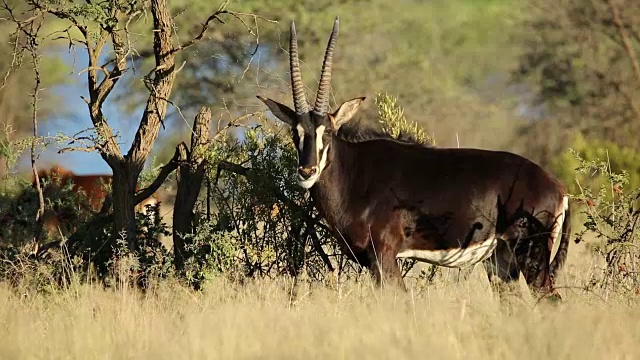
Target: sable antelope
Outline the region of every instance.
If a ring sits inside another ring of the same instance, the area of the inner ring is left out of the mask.
[[[565,262],[570,234],[570,209],[566,190],[559,181],[532,161],[512,153],[468,148],[438,148],[418,145],[379,136],[353,141],[341,135],[341,127],[352,118],[365,98],[361,97],[346,101],[330,114],[328,105],[332,63],[340,19],[336,18],[325,54],[314,107],[310,108],[307,102],[300,73],[295,23],[291,22],[289,52],[294,109],[273,100],[257,96],[276,117],[291,127],[291,135],[298,154],[298,184],[309,191],[320,213],[336,233],[346,254],[371,270],[379,284],[384,278],[404,287],[396,258],[409,258],[446,267],[461,267],[483,262],[492,282],[498,278],[506,282],[517,280],[521,271],[531,289],[558,296],[553,287],[554,277]],[[551,263],[552,245],[560,235],[559,250]]]
[[[93,175],[78,175],[67,169],[57,166],[52,167],[52,168],[38,171],[38,175],[41,181],[49,185],[45,189],[45,195],[51,192],[59,191],[63,187],[70,183],[72,192],[81,193],[86,197],[88,210],[96,212],[100,211],[104,201],[109,192],[108,187],[112,182],[112,175],[107,174]],[[45,227],[49,232],[54,231],[62,224],[73,223],[75,219],[70,209],[59,209],[59,211],[52,210],[45,213]],[[137,205],[136,209],[141,212],[146,212],[146,205],[156,205],[158,202],[154,195]],[[31,185],[36,187],[34,178]],[[148,214],[152,216],[155,214]]]

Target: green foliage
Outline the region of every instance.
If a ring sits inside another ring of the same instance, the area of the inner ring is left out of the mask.
[[[341,18],[340,33],[333,70],[332,87],[336,102],[357,96],[371,96],[382,89],[398,96],[410,118],[428,129],[444,144],[456,144],[456,137],[467,146],[501,147],[505,145],[518,125],[510,111],[517,94],[507,90],[503,74],[516,64],[518,51],[508,31],[517,25],[521,1],[425,1],[410,0],[392,4],[381,0],[327,1],[302,2],[287,0],[270,1],[248,0],[228,3],[228,10],[261,15],[256,19],[246,16],[244,24],[224,17],[225,26],[212,25],[203,41],[184,52],[178,62],[187,61],[177,80],[173,99],[187,115],[204,105],[237,114],[255,110],[258,105],[255,101],[256,90],[274,99],[289,101],[287,47],[289,20],[296,20],[304,80],[311,100],[316,87],[322,56],[333,20],[337,15]],[[177,37],[184,41],[196,34],[201,29],[193,23],[218,6],[208,1],[192,0],[186,7],[176,3]],[[131,109],[147,100],[128,91],[120,98]],[[151,46],[147,39],[137,39],[137,50],[141,52]],[[140,66],[140,74],[144,74],[154,66],[153,60],[149,59]],[[146,92],[142,82],[136,81],[126,88]],[[377,109],[372,106],[361,111],[372,117],[377,116]],[[188,130],[181,119],[176,125]],[[502,137],[491,136],[500,130]],[[262,18],[279,21],[273,23]]]
[[[219,225],[216,220],[209,220],[200,212],[200,218],[194,234],[188,234],[184,237],[187,244],[185,247],[186,255],[184,279],[193,286],[199,287],[205,282],[212,279],[217,276],[225,276],[229,278],[241,278],[243,275],[243,269],[237,259],[237,255],[241,250],[238,246],[236,241],[228,232],[220,231]]]
[[[516,37],[522,42],[524,50],[514,77],[515,81],[531,84],[538,103],[544,104],[550,111],[548,115],[561,124],[565,131],[579,130],[590,136],[596,136],[621,145],[638,149],[638,142],[634,135],[640,127],[640,73],[634,70],[634,62],[638,62],[640,41],[637,35],[640,30],[640,9],[635,0],[608,1],[534,0],[526,7],[529,16],[524,18],[521,29]],[[614,19],[612,13],[619,12],[618,19]]]
[[[417,122],[408,122],[404,114],[404,109],[397,105],[397,98],[379,91],[376,95],[375,102],[378,108],[379,122],[381,123],[383,131],[394,138],[398,138],[407,135],[420,144],[436,145],[435,140],[426,133]]]
[[[6,0],[0,6],[0,111],[2,115],[0,122],[0,176],[7,175],[9,171],[30,144],[27,137],[32,135],[32,108],[34,80],[32,60],[29,54],[20,50],[16,44],[21,45],[25,40],[11,21],[7,21],[10,17],[4,6],[14,9],[14,14],[21,14],[25,9],[27,4],[21,0]],[[59,106],[60,100],[58,94],[50,89],[59,84],[63,84],[69,80],[69,66],[62,61],[57,54],[48,52],[53,50],[50,41],[45,41],[40,45],[41,53],[40,69],[41,79],[41,89],[38,108],[38,117],[40,124],[46,122],[51,114],[55,113],[62,114],[64,110]],[[19,15],[24,18],[28,16]]]
[[[315,221],[310,216],[314,211],[306,192],[295,182],[296,154],[287,135],[275,132],[264,126],[259,125],[245,130],[245,140],[241,142],[228,139],[212,151],[209,176],[211,183],[216,185],[212,194],[212,199],[217,208],[210,221],[216,224],[213,238],[226,243],[217,247],[226,255],[222,257],[223,263],[228,261],[229,250],[234,250],[235,265],[230,266],[246,276],[273,276],[281,274],[299,275],[304,271],[310,278],[323,279],[326,267],[312,242],[331,251],[334,246],[324,228],[314,225]],[[222,161],[240,164],[248,171],[243,175],[224,169],[218,173],[217,166]],[[229,263],[216,266],[229,268]]]
[[[609,180],[584,171],[584,162],[594,163],[602,159],[607,162],[607,166],[615,173],[625,173],[629,189],[640,188],[640,153],[633,148],[621,146],[606,140],[594,138],[588,138],[579,133],[574,136],[572,141],[569,145],[570,149],[552,159],[550,169],[569,189],[570,193],[579,193],[584,186],[597,188],[604,184],[608,184]],[[576,169],[583,169],[582,171],[576,171]]]
[[[606,289],[637,294],[640,289],[640,279],[637,275],[640,270],[640,252],[638,248],[640,241],[637,226],[640,215],[640,209],[638,201],[640,197],[640,188],[624,189],[629,182],[629,177],[627,173],[613,171],[608,160],[604,159],[586,160],[575,153],[575,158],[580,163],[576,171],[580,174],[591,174],[599,177],[601,181],[598,186],[588,187],[582,187],[580,192],[574,198],[583,205],[581,213],[586,216],[583,229],[577,233],[576,242],[580,242],[593,235],[598,242],[594,248],[595,253],[604,260],[604,268],[599,272],[595,273],[589,286],[598,286]]]
[[[14,168],[19,158],[31,145],[32,141],[34,141],[33,137],[18,137],[15,131],[9,130],[5,132],[4,136],[0,137],[0,158],[5,158],[5,165],[8,170]]]

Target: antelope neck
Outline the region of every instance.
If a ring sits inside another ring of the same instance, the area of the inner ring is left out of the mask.
[[[310,189],[310,193],[319,210],[327,219],[331,224],[339,227],[346,219],[341,218],[345,211],[345,207],[349,202],[350,195],[354,187],[353,180],[350,176],[356,164],[355,153],[352,148],[353,144],[332,135],[332,140],[328,150],[328,162],[326,167],[322,172],[316,184]]]

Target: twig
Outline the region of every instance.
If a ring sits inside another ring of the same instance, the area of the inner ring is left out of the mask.
[[[94,152],[96,151],[100,148],[96,146],[92,146],[90,147],[66,147],[61,149],[56,153],[61,154],[63,154],[69,152]]]
[[[223,9],[230,0],[226,0],[223,4],[219,10],[210,15],[202,26],[200,32],[193,38],[183,44],[176,47],[170,50],[169,54],[173,54],[180,51],[192,46],[202,39],[206,33],[210,25],[213,20],[217,20],[221,23],[225,23],[219,18],[220,15],[230,13]]]
[[[45,209],[45,205],[43,192],[36,164],[37,157],[36,150],[36,144],[38,140],[38,110],[41,79],[40,74],[40,66],[38,50],[39,43],[38,40],[38,34],[42,23],[36,24],[36,20],[41,17],[39,13],[31,17],[29,22],[19,22],[11,15],[14,21],[18,26],[19,30],[25,34],[26,38],[25,48],[28,49],[33,61],[34,83],[32,98],[32,111],[33,141],[31,142],[30,153],[31,167],[38,195],[38,208],[35,220],[35,230],[33,239],[36,249],[42,236],[43,224],[43,220]]]
[[[9,67],[6,72],[3,81],[2,85],[0,85],[0,91],[6,86],[8,78],[15,67],[17,63],[19,50],[20,33],[18,29],[16,32],[16,38],[14,43],[14,47],[12,55],[12,60]],[[3,7],[7,11],[13,19],[13,13],[6,1],[8,0],[3,0]]]

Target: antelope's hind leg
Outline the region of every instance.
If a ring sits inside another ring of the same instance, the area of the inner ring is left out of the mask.
[[[483,261],[483,264],[487,273],[488,279],[493,288],[496,289],[501,297],[509,293],[513,293],[517,290],[517,286],[520,272],[513,250],[511,246],[511,242],[499,240],[493,253],[490,257]]]
[[[518,265],[523,274],[528,286],[537,298],[544,298],[551,301],[561,301],[561,297],[554,287],[552,279],[550,275],[550,264],[552,248],[552,240],[547,232],[536,232],[533,236],[519,241],[515,250],[515,254]]]
[[[561,297],[554,288],[550,275],[550,269],[549,265],[551,249],[547,242],[543,233],[533,237],[503,241],[499,241],[494,254],[483,262],[490,282],[497,290],[501,297],[507,294],[514,294],[519,292],[518,280],[521,272],[529,289],[537,299],[544,298],[551,301],[561,301]]]

